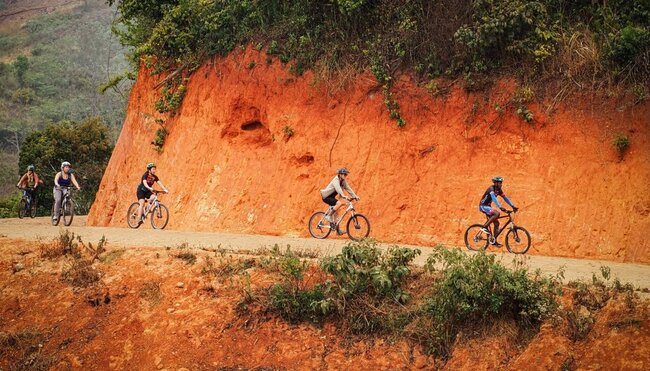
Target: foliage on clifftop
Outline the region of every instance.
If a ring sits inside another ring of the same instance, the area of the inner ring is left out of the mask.
[[[643,0],[615,0],[603,2],[566,0],[297,0],[107,0],[120,9],[121,17],[113,27],[124,45],[134,46],[132,62],[144,61],[156,72],[173,70],[190,71],[210,56],[227,54],[239,45],[250,44],[288,64],[291,72],[300,75],[307,69],[314,69],[320,78],[328,80],[345,70],[370,71],[382,87],[389,115],[401,126],[405,124],[392,91],[395,73],[413,73],[423,82],[433,84],[436,77],[460,78],[467,90],[482,90],[492,77],[507,74],[522,80],[565,82],[562,87],[572,86],[597,88],[621,83],[641,92],[645,98],[650,75],[650,2]],[[178,82],[170,87],[185,87]]]
[[[327,72],[349,64],[363,70],[371,70],[380,81],[397,70],[414,71],[424,77],[431,78],[443,75],[463,75],[468,80],[475,75],[506,69],[530,76],[543,72],[549,75],[574,73],[566,68],[576,68],[576,57],[591,64],[583,67],[604,77],[647,81],[650,70],[650,3],[644,0],[616,0],[604,2],[564,0],[447,0],[439,1],[417,0],[294,0],[107,0],[119,8],[121,16],[115,28],[123,43],[135,47],[134,59],[153,57],[159,70],[200,63],[205,57],[226,54],[239,44],[252,43],[292,65],[294,71],[300,74],[306,67]]]

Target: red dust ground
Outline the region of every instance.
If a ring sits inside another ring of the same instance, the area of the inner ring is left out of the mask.
[[[101,273],[101,281],[87,288],[76,288],[62,278],[61,272],[69,269],[74,259],[67,257],[45,258],[40,256],[44,242],[1,239],[0,246],[0,369],[46,366],[59,370],[76,369],[259,369],[429,369],[440,367],[447,369],[561,369],[649,369],[650,320],[647,300],[630,311],[623,299],[610,300],[603,309],[594,313],[595,324],[584,340],[570,341],[565,327],[548,322],[528,344],[519,344],[514,340],[512,324],[499,323],[485,335],[476,337],[461,335],[447,364],[426,355],[422,348],[397,338],[348,336],[331,323],[320,326],[307,324],[293,325],[257,307],[247,311],[241,309],[245,293],[266,287],[279,279],[274,274],[255,266],[246,269],[247,275],[236,270],[228,274],[224,267],[236,267],[240,261],[251,258],[195,249],[127,248],[110,246],[90,270]],[[182,252],[191,252],[197,257],[193,265],[176,256]],[[220,274],[206,274],[208,257]]]

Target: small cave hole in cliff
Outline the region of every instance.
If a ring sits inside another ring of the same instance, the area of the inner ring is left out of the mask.
[[[241,127],[241,129],[245,131],[252,131],[263,128],[264,127],[260,121],[256,120],[245,123]]]

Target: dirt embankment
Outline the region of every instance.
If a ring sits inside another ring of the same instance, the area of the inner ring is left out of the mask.
[[[476,207],[493,174],[504,175],[506,193],[522,210],[516,221],[530,230],[535,244],[530,254],[551,255],[650,263],[650,248],[645,235],[650,226],[650,155],[649,102],[633,105],[631,98],[606,100],[589,96],[571,96],[547,113],[547,101],[528,104],[535,118],[532,124],[522,121],[511,104],[502,114],[495,106],[506,107],[517,89],[512,81],[500,81],[489,93],[469,94],[454,85],[448,95],[435,98],[409,78],[401,78],[394,88],[408,126],[400,130],[388,117],[381,92],[372,78],[362,75],[344,91],[332,94],[312,84],[312,76],[295,77],[278,61],[267,64],[265,55],[249,50],[204,65],[192,75],[183,105],[176,116],[167,120],[169,135],[160,154],[150,144],[158,127],[154,105],[160,93],[153,88],[160,80],[143,69],[130,97],[127,118],[88,220],[95,226],[121,226],[147,162],[156,161],[160,178],[172,192],[163,198],[172,215],[168,228],[205,231],[223,231],[283,235],[307,235],[306,224],[311,212],[323,208],[318,191],[333,177],[336,167],[345,166],[351,170],[350,182],[362,199],[357,208],[372,221],[372,236],[384,241],[431,245],[437,243],[461,244],[464,228],[483,218]],[[621,162],[611,142],[618,131],[628,135],[632,146]]]
[[[428,355],[421,347],[404,340],[379,336],[349,336],[332,324],[316,325],[304,324],[292,325],[273,314],[255,308],[257,299],[247,300],[249,294],[258,295],[262,289],[278,281],[279,276],[266,270],[249,257],[234,257],[227,254],[194,250],[129,249],[109,247],[93,265],[86,266],[70,256],[41,255],[54,253],[53,244],[0,239],[0,369],[11,367],[69,369],[254,369],[430,369],[444,365],[445,369],[521,369],[533,366],[542,369],[570,369],[599,368],[639,370],[647,369],[650,360],[646,345],[650,339],[649,302],[637,303],[632,312],[623,298],[609,300],[603,308],[591,313],[586,309],[584,328],[568,329],[550,322],[543,325],[541,331],[529,341],[522,341],[514,324],[496,321],[495,327],[483,335],[461,334],[447,363]]]

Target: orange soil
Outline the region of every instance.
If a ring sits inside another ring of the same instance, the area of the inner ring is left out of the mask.
[[[630,97],[618,100],[579,96],[568,98],[549,115],[545,113],[546,102],[529,104],[535,118],[533,125],[522,122],[511,105],[501,117],[494,108],[497,103],[503,106],[513,97],[517,85],[511,81],[500,81],[489,93],[469,94],[455,86],[447,97],[432,98],[425,88],[406,77],[400,78],[394,89],[408,126],[400,130],[388,117],[381,90],[370,76],[362,75],[347,90],[330,95],[322,86],[313,87],[313,76],[295,77],[277,60],[268,66],[265,56],[249,49],[204,65],[193,74],[179,114],[167,120],[169,133],[162,154],[150,145],[157,127],[154,104],[160,93],[153,88],[161,79],[143,69],[132,91],[125,123],[88,219],[90,225],[125,226],[125,214],[147,162],[157,162],[159,176],[172,193],[162,198],[172,214],[168,228],[176,229],[274,234],[307,235],[306,222],[313,211],[325,208],[317,191],[330,181],[337,167],[346,166],[351,170],[350,182],[362,199],[357,208],[371,219],[373,236],[383,241],[422,244],[462,244],[463,232],[469,224],[484,220],[476,207],[493,174],[504,175],[506,193],[523,211],[515,218],[533,234],[532,254],[550,255],[650,263],[650,247],[645,236],[650,227],[650,102],[633,105]],[[611,142],[618,131],[629,135],[632,147],[620,162]],[[289,139],[282,130],[288,126],[295,132]],[[247,68],[251,61],[257,62],[253,69]],[[245,125],[259,121],[261,125]]]
[[[38,243],[2,239],[0,243],[0,340],[7,334],[33,333],[40,334],[32,343],[25,341],[19,345],[25,350],[32,346],[32,357],[21,358],[18,347],[0,347],[0,369],[45,359],[56,369],[182,369],[230,368],[259,369],[400,369],[433,368],[436,360],[424,354],[419,346],[411,346],[402,340],[373,337],[362,339],[343,335],[333,326],[291,325],[271,314],[258,310],[243,312],[236,309],[246,285],[245,277],[237,274],[216,278],[201,273],[208,255],[217,263],[221,258],[213,253],[194,250],[198,258],[193,266],[173,257],[179,250],[145,249],[128,249],[119,255],[119,250],[112,246],[105,255],[114,258],[93,266],[102,273],[102,284],[95,288],[73,289],[60,279],[60,273],[70,262],[65,258],[46,260],[39,258]],[[648,301],[629,314],[622,301],[612,300],[597,314],[595,327],[584,341],[573,343],[566,338],[561,328],[546,324],[529,344],[517,344],[510,335],[514,330],[507,323],[496,325],[491,336],[459,340],[445,369],[522,369],[534,366],[540,369],[557,369],[569,359],[574,358],[572,366],[580,368],[645,369],[650,365],[650,354],[646,345],[650,339],[650,326]],[[249,268],[251,289],[266,287],[278,279],[258,268]],[[633,319],[636,323],[618,328],[612,327],[611,322]],[[157,296],[146,290],[147,285],[159,285],[161,295]],[[16,263],[24,264],[24,270],[12,274],[12,266]],[[101,299],[99,306],[89,305],[92,299]],[[209,292],[204,289],[209,286],[215,290]],[[110,302],[103,301],[108,294]]]

